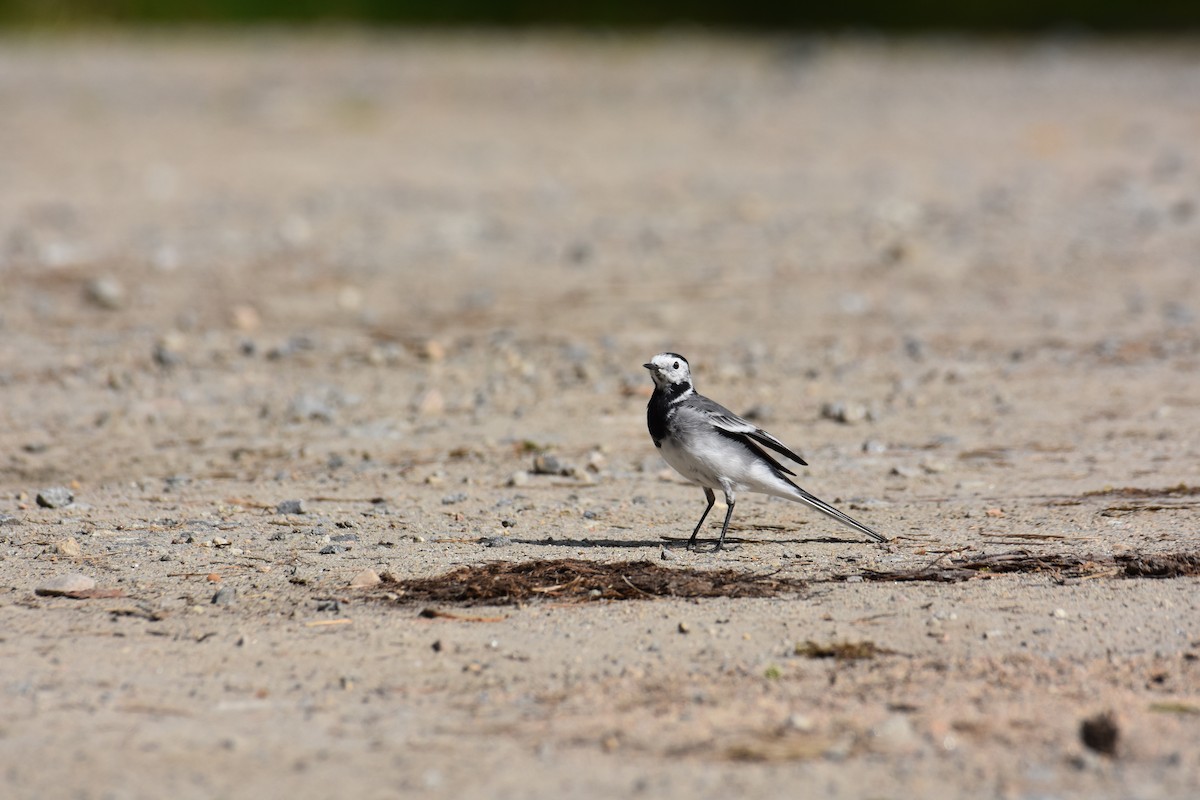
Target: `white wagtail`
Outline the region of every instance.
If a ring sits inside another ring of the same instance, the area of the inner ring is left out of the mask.
[[[688,549],[694,549],[699,531],[715,502],[715,489],[723,492],[727,505],[724,523],[715,550],[721,550],[732,516],[737,491],[749,491],[763,493],[803,503],[856,530],[882,542],[888,539],[799,487],[786,476],[795,474],[762,448],[767,447],[801,465],[808,465],[804,460],[775,437],[694,390],[687,358],[675,353],[659,353],[643,367],[650,369],[655,388],[646,410],[650,435],[666,462],[687,479],[703,487],[708,504],[687,544]]]

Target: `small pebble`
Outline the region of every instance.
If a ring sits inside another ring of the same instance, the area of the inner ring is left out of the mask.
[[[43,596],[60,596],[89,590],[95,588],[96,584],[95,580],[87,576],[75,573],[68,573],[54,578],[42,584],[35,589],[35,594]]]
[[[364,569],[352,578],[349,585],[355,588],[363,588],[373,586],[382,582],[381,578],[373,569]]]
[[[223,586],[211,597],[211,603],[215,605],[228,606],[232,605],[236,598],[236,589],[231,586]]]
[[[333,422],[336,416],[336,412],[333,406],[323,398],[312,394],[300,394],[290,400],[287,411],[287,419],[296,422],[316,421],[321,422]]]
[[[855,424],[866,420],[868,416],[868,409],[863,405],[858,403],[838,401],[824,403],[821,410],[822,417],[846,424]]]
[[[809,716],[798,712],[790,715],[785,723],[786,729],[802,733],[811,733],[815,731],[817,727],[816,722]]]
[[[921,361],[926,358],[928,351],[928,347],[924,341],[912,336],[906,336],[904,340],[904,348],[907,355],[914,361]]]
[[[458,492],[442,497],[441,501],[442,505],[453,505],[464,501],[468,499],[468,495],[463,492]]]
[[[686,634],[690,632],[690,627],[687,622],[682,621],[678,623],[678,631],[682,634]]]
[[[752,407],[743,414],[744,419],[758,423],[765,423],[773,421],[774,417],[774,411],[772,406],[764,404],[760,404]]]
[[[261,326],[261,318],[256,308],[250,305],[237,305],[232,308],[229,315],[231,324],[239,331],[246,333],[250,333],[255,331]]]
[[[36,501],[39,506],[50,508],[61,508],[70,505],[74,500],[73,492],[67,487],[57,486],[59,487],[52,487],[41,490],[36,496]]]
[[[506,482],[506,485],[512,487],[523,487],[529,484],[530,479],[528,471],[523,470],[519,470],[511,473]]]
[[[325,555],[338,554],[344,552],[346,548],[340,545],[333,544],[329,544],[318,550],[319,554]]]
[[[122,284],[112,277],[107,276],[91,280],[85,287],[85,298],[98,307],[109,310],[117,310],[124,304],[125,294]]]
[[[422,344],[418,349],[418,353],[419,357],[432,362],[436,362],[444,360],[446,356],[446,348],[439,340],[433,339],[429,339]]]
[[[178,331],[172,331],[161,337],[155,344],[153,351],[153,359],[160,367],[173,367],[182,364],[187,345],[186,337]]]
[[[1116,754],[1120,733],[1118,724],[1112,712],[1105,712],[1083,720],[1080,727],[1080,735],[1083,742],[1090,749],[1103,755],[1112,756]]]
[[[533,461],[533,474],[556,475],[565,474],[564,466],[557,457],[551,454],[538,454]]]
[[[665,546],[660,546],[660,560],[672,560],[676,559],[676,554]]]
[[[415,410],[418,415],[424,417],[432,417],[439,416],[445,412],[446,406],[445,400],[443,395],[438,389],[434,388],[429,390],[419,397],[415,403]]]
[[[511,546],[512,542],[507,536],[497,535],[483,539],[484,546],[489,547],[504,547]]]
[[[919,746],[919,740],[908,718],[901,714],[894,714],[878,726],[872,731],[877,747],[885,752],[892,753],[900,753],[910,751]]]
[[[300,499],[284,500],[276,505],[276,513],[285,515],[290,514],[302,514],[306,513],[304,500]]]
[[[69,557],[78,557],[82,555],[81,547],[79,543],[75,538],[72,537],[65,540],[57,542],[54,547],[55,550],[58,554]]]

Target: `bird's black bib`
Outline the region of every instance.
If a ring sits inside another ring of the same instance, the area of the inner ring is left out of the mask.
[[[655,388],[647,407],[647,419],[648,429],[656,448],[661,448],[661,442],[668,434],[668,428],[673,409],[673,401],[693,388],[690,383],[672,384],[666,389]]]

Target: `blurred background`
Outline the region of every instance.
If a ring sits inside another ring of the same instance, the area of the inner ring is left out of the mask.
[[[1174,31],[1200,23],[1200,11],[1195,3],[1179,0],[1136,1],[1132,0],[1029,0],[969,2],[939,0],[899,3],[876,0],[852,0],[840,3],[780,3],[767,0],[706,0],[645,3],[616,1],[560,3],[543,0],[410,0],[401,3],[384,0],[351,0],[334,4],[313,1],[253,0],[5,0],[0,3],[0,19],[11,23],[62,24],[199,22],[209,23],[324,22],[400,25],[544,26],[549,25],[618,27],[692,24],[743,29],[877,29],[887,31],[932,31],[1029,32],[1073,28],[1098,31]]]
[[[168,427],[244,408],[238,427],[277,440],[275,425],[304,421],[307,441],[367,441],[477,425],[481,437],[597,440],[578,414],[613,414],[625,433],[601,438],[640,447],[645,358],[667,348],[688,354],[706,387],[737,409],[774,406],[814,419],[825,402],[849,402],[857,419],[893,420],[993,440],[1008,409],[1030,412],[1007,436],[1058,435],[1076,412],[1058,400],[1101,363],[1193,357],[1200,286],[1200,49],[1186,31],[1200,6],[1181,2],[857,3],[788,8],[766,3],[589,4],[513,3],[278,3],[6,2],[0,3],[0,315],[0,377],[8,375],[7,427],[59,431],[68,419],[82,439],[106,440],[95,419],[159,420]],[[45,382],[73,390],[57,424],[46,423]],[[1017,368],[1037,376],[1015,395],[1007,389]],[[153,457],[188,459],[188,453],[160,446]]]

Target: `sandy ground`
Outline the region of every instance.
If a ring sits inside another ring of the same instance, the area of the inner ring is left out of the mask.
[[[1126,579],[1116,571],[988,573],[961,583],[861,581],[864,574],[1001,554],[1112,556],[1197,552],[1195,487],[1200,485],[1200,51],[1188,44],[1004,44],[662,39],[272,35],[2,40],[0,44],[0,733],[0,794],[11,798],[404,797],[1194,797],[1200,790],[1200,613],[1196,578]],[[701,391],[759,420],[809,459],[800,484],[893,537],[871,545],[804,508],[756,496],[739,501],[730,551],[689,553],[680,546],[703,509],[703,493],[665,472],[645,432],[646,358],[668,348],[689,356]],[[347,586],[364,569],[412,579],[467,565],[564,557],[775,574],[807,580],[807,590],[779,598],[559,603],[440,610],[484,619],[429,618]],[[122,596],[80,600],[34,594],[47,581],[75,572]],[[811,659],[795,651],[807,643],[873,643],[886,652],[864,660]],[[1109,711],[1119,732],[1112,755],[1083,744],[1080,723]],[[35,498],[55,486],[72,490],[74,503],[47,509]],[[567,474],[529,475],[537,453],[556,456]]]

